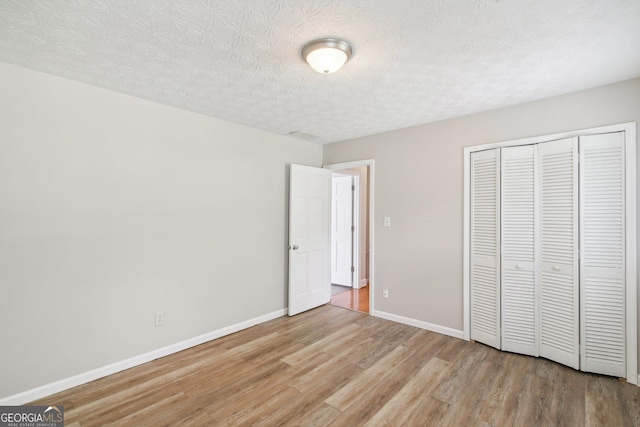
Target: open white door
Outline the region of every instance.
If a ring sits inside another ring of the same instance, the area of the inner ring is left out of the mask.
[[[291,316],[330,302],[331,287],[330,272],[330,226],[331,204],[331,183],[332,171],[325,169],[292,164],[290,170],[289,236],[289,285],[288,314]]]
[[[353,274],[354,270],[353,249],[353,235],[354,231],[353,220],[353,194],[354,190],[353,177],[348,175],[334,174],[332,179],[331,222],[331,284],[353,287]]]

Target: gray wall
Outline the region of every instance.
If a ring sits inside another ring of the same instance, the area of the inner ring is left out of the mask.
[[[323,163],[330,164],[371,158],[375,159],[375,309],[381,311],[459,330],[463,328],[463,147],[633,121],[640,122],[640,78],[586,91],[505,108],[324,146]],[[385,216],[391,216],[391,228],[384,228],[382,222]],[[381,299],[383,287],[389,289],[389,299]]]
[[[321,146],[237,125],[36,72],[0,63],[0,296],[0,398],[78,374],[285,308],[286,304],[286,207],[287,163],[321,166]],[[164,311],[166,326],[154,328],[154,312]]]

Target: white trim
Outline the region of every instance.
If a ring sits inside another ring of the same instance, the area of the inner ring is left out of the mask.
[[[273,319],[281,317],[287,314],[287,309],[283,309],[251,319],[164,347],[89,371],[29,390],[0,399],[0,406],[7,405],[21,405],[95,380],[169,355],[239,331]]]
[[[521,145],[534,144],[575,137],[604,133],[619,132],[621,131],[630,132],[632,128],[635,136],[635,122],[628,122],[617,124],[604,126],[600,127],[585,129],[570,131],[553,134],[537,136],[513,140],[504,141],[473,146],[464,147],[465,157],[468,153],[501,147],[519,146]]]
[[[380,311],[372,311],[371,313],[373,316],[403,324],[416,327],[438,333],[456,338],[463,339],[464,336],[463,331],[450,328],[402,316]]]
[[[354,267],[354,271],[352,275],[352,288],[359,289],[360,265],[360,247],[361,239],[360,232],[361,234],[360,213],[360,176],[355,174],[352,178],[355,189],[352,194],[352,224],[354,227],[354,231],[352,234],[352,266]]]
[[[637,313],[637,248],[636,227],[637,215],[636,194],[637,188],[636,173],[636,123],[626,123],[625,128],[625,135],[626,201],[626,261],[626,310],[626,342],[627,346],[626,363],[627,381],[639,386],[638,373],[638,358],[637,345],[638,331],[637,324],[638,320]]]
[[[626,171],[626,240],[627,244],[626,261],[626,329],[627,333],[626,372],[626,380],[633,384],[640,385],[640,378],[638,371],[638,334],[637,279],[636,275],[637,259],[636,217],[637,213],[636,198],[636,122],[627,122],[619,124],[539,136],[468,147],[464,147],[464,162],[463,261],[463,335],[466,340],[470,340],[469,295],[470,290],[469,265],[469,253],[470,237],[469,233],[470,207],[468,202],[470,194],[470,156],[472,152],[481,151],[493,148],[514,146],[546,142],[561,139],[603,133],[625,131]]]
[[[368,282],[368,280],[366,277],[365,279],[361,279],[359,283],[359,288],[363,288],[367,286]]]
[[[325,165],[323,167],[330,170],[342,170],[365,166],[369,166],[367,183],[369,187],[369,274],[369,308],[369,312],[373,313],[375,307],[374,276],[374,265],[375,255],[374,257],[375,223],[374,209],[375,203],[375,159],[366,159],[362,160],[333,164]]]
[[[463,204],[464,205],[463,218],[463,244],[464,248],[463,253],[463,339],[470,341],[470,336],[470,276],[470,207],[468,202],[470,199],[470,177],[471,173],[470,162],[470,154],[471,152],[469,147],[464,147],[464,153]]]

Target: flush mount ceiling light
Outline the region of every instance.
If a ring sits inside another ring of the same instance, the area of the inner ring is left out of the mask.
[[[353,48],[348,42],[335,38],[322,38],[310,42],[303,47],[301,53],[304,60],[316,71],[323,74],[327,74],[332,73],[340,69],[351,57],[353,53]]]

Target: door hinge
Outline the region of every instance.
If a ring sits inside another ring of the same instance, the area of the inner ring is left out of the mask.
[[[351,272],[354,273],[355,269],[353,265],[351,268]]]
[[[351,191],[355,191],[355,185],[352,185],[351,189],[353,190]]]
[[[354,232],[355,230],[355,226],[352,225],[351,227],[351,231]]]

